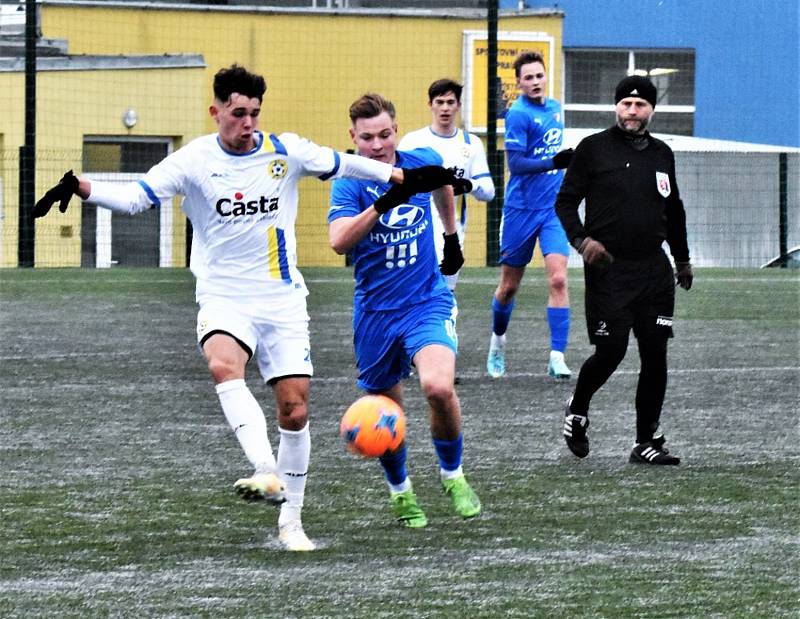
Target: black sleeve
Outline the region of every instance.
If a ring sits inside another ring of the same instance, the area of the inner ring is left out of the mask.
[[[675,262],[690,262],[690,257],[687,236],[685,209],[680,196],[675,174],[674,154],[670,151],[671,164],[670,179],[672,190],[670,195],[666,202],[665,214],[667,221],[667,242]]]
[[[589,183],[589,160],[588,149],[582,142],[576,149],[566,172],[555,202],[555,211],[566,233],[567,238],[572,246],[577,248],[587,235],[578,213],[579,205],[586,195]]]

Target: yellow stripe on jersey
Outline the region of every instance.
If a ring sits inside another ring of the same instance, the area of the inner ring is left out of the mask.
[[[287,282],[291,281],[288,265],[284,232],[281,228],[271,227],[267,229],[267,246],[269,273],[273,279]]]
[[[280,274],[280,270],[278,254],[278,241],[276,228],[270,226],[267,231],[268,263],[270,274],[273,279],[281,279]]]
[[[262,145],[261,150],[266,153],[275,153],[276,149],[275,146],[268,136],[264,136],[264,138],[262,141]]]

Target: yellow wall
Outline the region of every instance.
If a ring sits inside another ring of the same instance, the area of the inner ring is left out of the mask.
[[[181,105],[164,105],[164,98],[180,101],[186,97],[195,102],[202,99],[204,89],[203,68],[115,71],[40,71],[37,77],[36,185],[38,197],[68,169],[80,171],[84,135],[133,136],[162,136],[174,138],[176,147],[205,131],[202,116],[194,108],[188,115]],[[56,212],[36,222],[36,266],[79,266],[81,249],[79,201],[75,198],[65,215]],[[18,198],[17,160],[3,167],[6,212],[3,228],[2,266],[16,266],[17,260]],[[6,131],[6,148],[14,144],[13,152],[23,142],[24,117],[20,111],[0,121],[0,133]],[[172,259],[175,264],[184,264],[185,246],[185,219],[176,209]],[[126,107],[136,107],[142,120],[131,130],[126,130],[120,119]],[[24,91],[21,74],[0,74],[0,89],[7,87]],[[159,93],[158,99],[152,96],[153,91]],[[124,74],[124,79],[118,79],[118,73]]]
[[[365,91],[377,91],[392,99],[397,108],[401,133],[430,123],[426,91],[431,81],[446,76],[462,79],[462,34],[468,30],[485,30],[485,19],[437,18],[309,13],[278,14],[267,11],[189,9],[109,8],[83,6],[55,6],[42,4],[42,30],[44,37],[68,40],[70,54],[202,54],[208,66],[200,80],[193,71],[168,72],[136,71],[115,72],[113,89],[103,89],[104,75],[76,74],[40,75],[39,132],[56,134],[59,147],[76,152],[78,166],[81,138],[85,133],[119,133],[121,111],[133,101],[140,110],[140,121],[135,130],[140,135],[184,135],[210,132],[215,129],[207,114],[213,75],[219,68],[236,62],[266,76],[268,87],[264,102],[261,128],[266,132],[293,131],[322,144],[342,150],[349,147],[347,110],[351,102]],[[308,179],[301,188],[301,205],[298,223],[300,265],[331,265],[343,263],[328,247],[326,220],[329,185]],[[555,58],[561,59],[561,15],[528,15],[502,16],[499,30],[544,32],[555,38]],[[482,266],[486,262],[485,211],[483,203],[471,201],[466,264]],[[63,103],[91,111],[75,115],[68,128],[58,125]],[[49,164],[50,173],[38,172],[38,182],[54,181],[62,167]],[[561,91],[560,59],[549,75],[557,94]],[[7,149],[22,137],[6,134]]]

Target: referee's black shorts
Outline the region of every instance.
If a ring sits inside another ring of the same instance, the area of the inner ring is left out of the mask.
[[[616,259],[607,269],[584,265],[585,289],[585,307],[588,335],[592,345],[613,341],[627,342],[631,328],[638,339],[654,337],[672,338],[672,328],[675,292],[675,282],[671,262],[661,249],[657,253],[642,259]]]

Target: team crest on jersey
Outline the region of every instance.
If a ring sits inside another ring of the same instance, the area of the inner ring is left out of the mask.
[[[273,179],[279,179],[284,177],[287,173],[288,167],[286,160],[281,159],[277,159],[269,163],[268,172]]]
[[[671,193],[671,187],[670,182],[669,175],[665,173],[656,171],[656,179],[658,192],[665,198],[669,197]]]
[[[468,159],[471,153],[470,147],[467,145],[462,145],[460,149],[460,153],[463,158]]]

